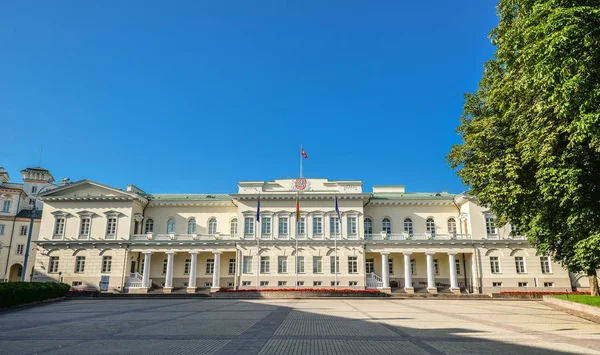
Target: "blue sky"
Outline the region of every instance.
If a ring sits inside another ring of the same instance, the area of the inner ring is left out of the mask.
[[[484,64],[494,53],[487,36],[497,22],[494,0],[466,0],[459,3],[439,0],[426,2],[386,1],[98,1],[59,1],[55,2],[5,1],[0,3],[0,162],[18,181],[21,168],[38,165],[40,146],[44,147],[42,163],[56,178],[89,179],[121,188],[131,182],[151,193],[235,192],[237,181],[298,177],[300,143],[310,157],[304,163],[304,176],[364,180],[366,192],[374,185],[406,185],[408,191],[461,191],[465,188],[444,160],[452,144],[460,141],[455,131],[462,108],[464,93],[476,89]]]

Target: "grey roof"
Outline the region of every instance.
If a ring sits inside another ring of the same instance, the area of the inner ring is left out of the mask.
[[[457,195],[444,192],[437,193],[433,192],[388,192],[383,192],[379,193],[372,193],[372,199],[377,200],[432,200],[451,200]]]
[[[232,198],[227,194],[150,194],[149,196],[151,200],[176,200],[180,201],[184,200],[191,201],[228,201]]]
[[[19,218],[30,218],[34,217],[36,219],[40,219],[42,215],[42,210],[37,210],[39,209],[34,210],[30,209],[24,209],[19,212],[16,217]]]

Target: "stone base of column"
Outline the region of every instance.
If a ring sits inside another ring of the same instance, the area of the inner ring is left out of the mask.
[[[211,287],[211,290],[210,288],[211,293],[212,293],[216,292],[220,290],[220,287]]]
[[[427,288],[427,291],[431,294],[436,294],[438,293],[437,288]]]
[[[163,289],[163,293],[172,293],[173,288],[171,287],[164,287]]]
[[[148,293],[149,289],[150,288],[132,288],[128,290],[128,293],[133,294],[144,294]]]
[[[197,288],[195,287],[188,287],[186,290],[187,293],[196,293]]]
[[[450,288],[450,291],[454,294],[460,294],[461,292],[460,288]]]
[[[414,288],[412,287],[405,287],[404,290],[407,294],[414,294]]]
[[[391,288],[389,287],[385,288],[387,287],[381,287],[383,288],[379,288],[378,290],[383,293],[390,294],[391,294]]]

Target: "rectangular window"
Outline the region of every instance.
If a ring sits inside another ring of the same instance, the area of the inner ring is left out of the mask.
[[[206,274],[213,274],[214,272],[214,262],[215,264],[214,258],[210,258],[212,259],[207,259],[206,268]]]
[[[20,227],[20,236],[26,236],[28,231],[28,226],[24,225]]]
[[[73,281],[71,285],[72,286],[81,286],[82,284],[82,282],[80,281]]]
[[[330,217],[330,235],[334,236],[339,234],[339,219],[336,215],[336,217]]]
[[[355,256],[349,256],[348,259],[348,272],[351,273],[358,273],[358,258]]]
[[[242,286],[251,286],[251,281],[242,281]]]
[[[167,267],[168,263],[168,259],[165,259],[163,260],[162,275],[166,275]]]
[[[434,271],[435,275],[439,275],[439,267],[438,260],[436,259],[432,260],[434,261]]]
[[[339,273],[339,257],[334,256],[330,256],[330,272],[333,273]]]
[[[457,275],[460,275],[461,274],[461,270],[460,261],[461,260],[457,259],[455,261],[455,266]]]
[[[5,200],[4,202],[3,200],[2,211],[3,212],[10,212],[11,201],[9,200]]]
[[[261,227],[261,234],[266,235],[270,235],[271,233],[271,218],[269,217],[264,217],[262,218]]]
[[[260,281],[260,286],[268,286],[269,284],[269,282],[267,281]]]
[[[37,193],[37,186],[32,186],[31,189],[31,194],[33,194]]]
[[[102,264],[101,273],[110,273],[112,268],[112,256],[103,256],[102,260]]]
[[[393,273],[393,269],[394,271],[393,264],[393,259],[388,259],[388,272],[391,276]]]
[[[212,287],[212,282],[205,282],[205,287]]]
[[[253,257],[251,256],[243,256],[243,264],[242,271],[245,275],[246,274],[252,273],[252,265]]]
[[[287,273],[287,264],[288,260],[287,256],[278,256],[278,273]]]
[[[322,281],[313,281],[313,286],[320,286],[322,285]]]
[[[228,270],[228,274],[231,275],[235,274],[236,266],[236,259],[234,258],[230,258],[229,261]]]
[[[518,287],[528,287],[528,282],[518,282]]]
[[[107,225],[106,234],[107,238],[109,237],[113,237],[116,235],[117,223],[117,218],[115,217],[109,217],[107,220]]]
[[[357,218],[355,217],[347,217],[347,233],[350,234],[356,234],[357,232]]]
[[[75,269],[75,273],[83,273],[85,269],[85,257],[83,256],[77,256],[76,258]]]
[[[24,244],[19,244],[17,245],[16,246],[16,254],[18,255],[22,255],[24,251]]]
[[[304,235],[306,232],[306,224],[305,226],[306,221],[305,217],[302,217],[298,220],[297,225],[297,234],[302,235]]]
[[[298,281],[297,284],[297,286],[304,286],[304,281]]]
[[[550,262],[549,257],[542,256],[541,258],[540,256],[541,269],[543,274],[550,274],[551,272]]]
[[[366,259],[365,268],[365,272],[368,273],[373,273],[374,271],[374,259],[372,258],[368,259]]]
[[[319,235],[323,233],[322,224],[322,217],[313,217],[313,234],[315,235]]]
[[[237,236],[238,234],[238,222],[237,218],[235,219],[233,219],[230,224],[230,235],[233,236]]]
[[[554,283],[552,282],[544,282],[544,287],[554,287]]]
[[[260,273],[264,274],[265,273],[269,273],[270,269],[270,257],[268,256],[261,256],[260,263]]]
[[[499,258],[491,255],[490,260],[491,273],[496,274],[500,273],[500,267]]]
[[[4,235],[5,227],[5,225],[4,224],[0,224],[0,235]]]
[[[33,198],[29,198],[29,204],[32,205],[34,204],[34,199]]]
[[[490,216],[486,216],[485,220],[486,224],[486,233],[489,235],[496,235],[497,233],[496,234],[495,218]]]
[[[51,256],[49,262],[49,269],[48,267],[49,273],[57,273],[58,271],[59,261],[59,257],[57,256]]]
[[[288,218],[286,217],[279,217],[278,221],[279,223],[278,229],[279,235],[287,235],[288,233]]]
[[[417,273],[416,265],[416,261],[415,259],[411,259],[411,266],[410,264],[411,270],[411,275],[416,275]]]
[[[287,281],[278,281],[278,286],[285,286],[287,285]]]
[[[87,218],[83,218],[81,219],[80,232],[80,237],[88,237],[90,232],[91,219],[88,216]]]
[[[298,256],[297,259],[297,272],[300,273],[304,273],[305,271],[304,256]]]
[[[349,286],[358,286],[358,281],[349,281]]]
[[[337,281],[331,281],[331,286],[339,286],[339,281],[335,282]]]
[[[502,287],[502,282],[492,282],[492,286],[495,287]]]
[[[254,218],[252,217],[246,217],[244,220],[244,234],[247,235],[254,235]]]
[[[313,273],[318,274],[322,273],[323,272],[322,267],[322,257],[320,256],[314,256],[313,259]]]
[[[525,273],[526,273],[524,257],[515,257],[515,260],[516,272],[520,274]]]
[[[190,271],[191,259],[185,259],[184,264],[184,275],[189,275]]]

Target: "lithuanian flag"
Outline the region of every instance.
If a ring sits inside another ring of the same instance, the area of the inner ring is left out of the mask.
[[[300,215],[299,198],[299,193],[297,193],[296,206],[296,215],[298,221],[300,219]]]

